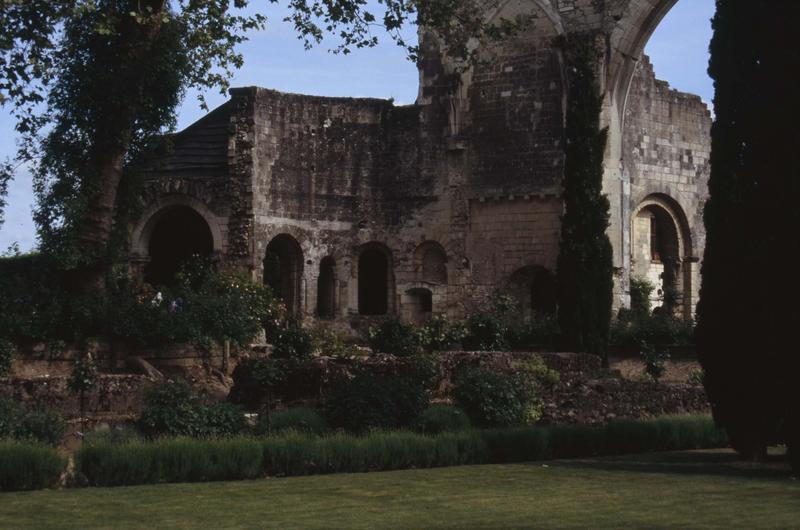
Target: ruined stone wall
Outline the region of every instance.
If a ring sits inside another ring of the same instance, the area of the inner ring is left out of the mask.
[[[708,108],[699,97],[671,89],[667,83],[656,79],[650,61],[646,57],[641,62],[634,76],[628,99],[623,141],[624,169],[630,178],[632,222],[631,265],[632,275],[647,277],[657,285],[666,264],[650,259],[651,217],[660,217],[677,238],[679,264],[678,281],[689,311],[693,312],[699,293],[700,260],[705,246],[705,230],[702,217],[703,208],[708,195],[711,117]],[[664,237],[672,238],[668,232]]]
[[[707,191],[710,116],[699,98],[671,90],[656,79],[646,59],[640,62],[629,92],[625,68],[637,62],[631,51],[640,50],[670,0],[511,0],[490,16],[498,18],[532,15],[532,28],[505,42],[489,44],[480,50],[482,62],[463,70],[440,53],[435,37],[423,32],[418,105],[397,107],[385,100],[316,97],[282,93],[253,87],[231,90],[231,101],[177,136],[176,148],[147,182],[149,207],[134,233],[134,240],[146,240],[148,219],[163,206],[177,201],[201,211],[215,236],[215,249],[223,261],[251,269],[254,277],[263,278],[265,254],[277,237],[296,246],[290,281],[293,311],[309,321],[317,316],[319,292],[332,299],[333,321],[342,328],[357,329],[373,319],[359,314],[359,258],[367,248],[381,252],[388,262],[388,312],[413,321],[424,311],[462,317],[498,291],[529,288],[510,281],[518,271],[537,267],[555,273],[562,212],[563,140],[566,88],[558,37],[589,33],[609,46],[598,67],[606,99],[602,121],[610,127],[603,188],[611,202],[610,236],[617,273],[615,305],[624,305],[630,274],[648,276],[657,281],[669,270],[685,293],[683,314],[690,313],[697,299],[699,263],[705,241],[700,214]],[[674,223],[676,266],[650,263],[650,212],[660,212]],[[332,266],[332,285],[319,285],[323,260]],[[147,249],[134,243],[134,255],[146,261]],[[432,258],[438,269],[432,276],[428,264]]]
[[[235,117],[247,112],[245,108],[236,110],[243,102],[234,97],[231,101],[221,106],[183,131],[165,138],[163,147],[165,154],[156,160],[147,172],[142,197],[145,207],[138,221],[131,229],[131,249],[130,260],[135,271],[142,272],[150,259],[148,245],[160,215],[171,208],[181,206],[190,208],[202,216],[212,232],[215,259],[231,265],[245,266],[251,248],[252,201],[251,180],[248,166],[240,160],[250,154],[244,147],[248,142],[246,135],[241,133],[242,125]]]

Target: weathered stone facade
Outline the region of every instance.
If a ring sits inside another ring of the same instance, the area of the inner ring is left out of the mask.
[[[234,88],[229,102],[174,137],[174,150],[153,169],[147,184],[148,209],[132,232],[132,262],[146,275],[160,279],[183,253],[207,252],[270,283],[294,313],[307,319],[324,319],[351,330],[380,315],[397,314],[407,320],[421,320],[436,312],[459,318],[501,290],[515,295],[526,312],[554,310],[554,277],[562,213],[563,137],[566,92],[563,60],[556,38],[580,33],[592,35],[608,49],[600,70],[606,102],[603,118],[610,131],[604,185],[612,204],[611,238],[617,275],[616,306],[626,305],[630,275],[649,276],[680,294],[675,310],[689,316],[696,302],[699,265],[704,243],[700,214],[707,189],[710,115],[698,97],[672,91],[655,77],[647,61],[637,61],[650,33],[675,0],[509,0],[492,18],[529,13],[535,18],[530,31],[481,51],[487,60],[463,72],[437,50],[435,39],[423,34],[419,98],[415,105],[398,107],[385,100],[314,97],[282,93],[259,88]],[[173,246],[163,234],[179,225]]]

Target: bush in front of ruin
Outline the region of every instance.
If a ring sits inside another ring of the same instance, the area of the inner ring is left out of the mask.
[[[465,412],[461,408],[451,405],[437,404],[431,406],[422,413],[414,423],[414,430],[425,434],[434,435],[446,432],[463,431],[471,428],[471,423]]]
[[[34,342],[80,344],[97,337],[120,340],[138,347],[160,349],[182,344],[192,344],[206,349],[225,341],[244,346],[265,329],[271,334],[284,324],[283,311],[268,287],[240,273],[216,270],[205,260],[186,265],[177,276],[174,285],[155,287],[132,278],[125,269],[113,269],[109,272],[105,290],[73,292],[69,287],[68,273],[59,269],[48,256],[34,254],[0,260],[0,337],[17,344]]]
[[[463,408],[473,424],[483,427],[504,427],[520,425],[532,425],[541,415],[544,403],[541,394],[540,386],[533,375],[525,371],[509,373],[503,373],[480,367],[463,367],[455,378],[455,388],[453,392],[456,403]]]
[[[67,467],[67,458],[52,448],[34,443],[14,441],[3,441],[0,434],[0,491],[10,491],[33,490],[56,486]]]
[[[324,415],[332,426],[356,433],[364,432],[374,429],[390,429],[407,428],[416,420],[429,405],[437,374],[435,367],[428,359],[417,356],[405,362],[358,366],[346,373],[338,374],[328,388],[324,397]]]
[[[199,438],[226,437],[245,433],[250,429],[242,409],[236,405],[203,397],[183,383],[166,383],[152,387],[146,395],[143,410],[137,422],[137,426],[142,433],[150,438],[184,436]]]
[[[57,412],[41,406],[37,407],[29,406],[10,399],[0,399],[0,440],[7,439],[34,442],[57,447],[63,439],[66,428],[66,424],[63,418]]]

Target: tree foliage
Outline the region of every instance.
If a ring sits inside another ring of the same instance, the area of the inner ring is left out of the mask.
[[[798,287],[794,279],[795,264],[789,257],[799,251],[800,210],[796,207],[800,198],[800,134],[796,123],[800,112],[795,84],[786,79],[800,69],[800,51],[796,45],[796,24],[800,17],[800,3],[785,1],[770,2],[769,9],[756,10],[742,2],[718,1],[713,26],[714,31],[709,72],[715,83],[715,119],[712,129],[710,196],[704,212],[707,235],[697,327],[698,352],[705,372],[704,382],[718,424],[726,428],[734,446],[743,455],[756,458],[764,455],[766,445],[780,440],[791,443],[795,460],[800,453],[800,397],[796,380],[799,369],[796,334],[800,320],[797,303]]]
[[[587,352],[606,357],[611,313],[613,283],[612,274],[612,248],[606,233],[609,222],[609,200],[602,192],[603,162],[607,131],[600,128],[600,115],[602,104],[596,70],[598,51],[593,41],[577,39],[566,43],[568,66],[568,96],[566,126],[564,193],[565,213],[562,219],[562,229],[558,262],[558,315],[562,338],[562,347],[570,351]]]

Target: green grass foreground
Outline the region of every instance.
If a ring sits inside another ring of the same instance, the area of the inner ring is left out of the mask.
[[[732,451],[716,450],[555,461],[524,464],[467,466],[436,469],[269,479],[251,481],[38,491],[0,494],[0,525],[4,528],[304,528],[348,528],[585,527],[682,527],[792,528],[800,526],[800,482],[788,479],[788,467],[781,464],[755,466],[736,462]]]

